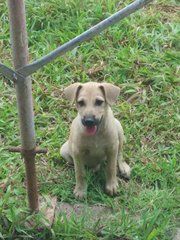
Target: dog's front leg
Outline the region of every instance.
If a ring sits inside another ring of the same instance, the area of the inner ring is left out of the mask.
[[[114,147],[112,148],[114,149],[109,150],[107,154],[108,159],[107,157],[106,175],[106,188],[105,188],[107,193],[112,196],[116,194],[117,192],[118,185],[117,176],[117,164],[118,148]]]
[[[82,198],[86,196],[87,190],[87,185],[85,175],[85,168],[83,160],[77,155],[79,154],[75,154],[73,158],[74,160],[75,171],[76,185],[74,191],[75,196],[78,198]]]

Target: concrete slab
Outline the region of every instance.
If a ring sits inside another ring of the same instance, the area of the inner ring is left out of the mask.
[[[39,199],[39,211],[42,215],[41,219],[36,220],[36,213],[30,215],[29,219],[25,222],[25,226],[28,228],[31,228],[42,229],[45,227],[51,228],[52,225],[54,221],[55,214],[57,203],[57,197],[45,196],[40,196]]]
[[[173,239],[174,240],[180,240],[180,228],[178,228]]]
[[[106,221],[107,221],[113,216],[112,211],[112,209],[100,204],[88,206],[87,205],[82,203],[78,204],[60,203],[58,203],[57,206],[56,210],[56,214],[60,214],[62,215],[62,219],[63,221],[63,216],[68,219],[75,217],[85,217],[87,220],[87,224],[89,227],[92,226],[98,222],[98,224],[102,224]]]

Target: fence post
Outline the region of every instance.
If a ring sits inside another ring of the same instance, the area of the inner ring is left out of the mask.
[[[21,146],[21,150],[25,161],[25,165],[27,181],[27,189],[29,205],[32,212],[39,209],[37,185],[35,166],[35,149],[36,145],[35,136],[35,131],[33,110],[32,93],[32,82],[30,77],[26,77],[23,81],[17,81],[16,86],[17,103],[20,122]],[[10,25],[11,42],[12,46],[13,63],[16,70],[28,64],[28,48],[26,26],[25,11],[25,7],[24,0],[8,0],[8,4]]]

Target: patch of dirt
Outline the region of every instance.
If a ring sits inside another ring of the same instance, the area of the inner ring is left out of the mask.
[[[156,8],[156,10],[158,10],[168,13],[176,13],[180,12],[180,6],[176,5],[172,5],[160,4],[150,4],[149,6]]]
[[[104,62],[102,60],[101,62],[93,65],[92,68],[88,69],[87,71],[87,75],[92,78],[95,78],[93,77],[97,78],[97,77],[101,78],[102,75],[103,77],[103,72],[106,66]]]
[[[0,182],[0,197],[4,196],[3,195],[5,191],[6,192],[8,184],[8,182],[7,181],[4,181]]]

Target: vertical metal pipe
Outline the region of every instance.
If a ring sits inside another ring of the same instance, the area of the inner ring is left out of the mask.
[[[32,83],[30,77],[26,77],[24,81],[18,81],[16,85],[17,103],[20,122],[20,131],[21,137],[22,151],[25,162],[27,182],[27,188],[29,204],[31,210],[33,211],[38,210],[38,199],[37,184],[35,166],[35,149],[36,145],[35,136],[34,117],[33,113],[32,90]],[[25,7],[24,0],[8,0],[9,17],[10,23],[10,27],[12,50],[14,68],[17,69],[22,67],[28,64],[28,52],[27,33],[26,28]]]

